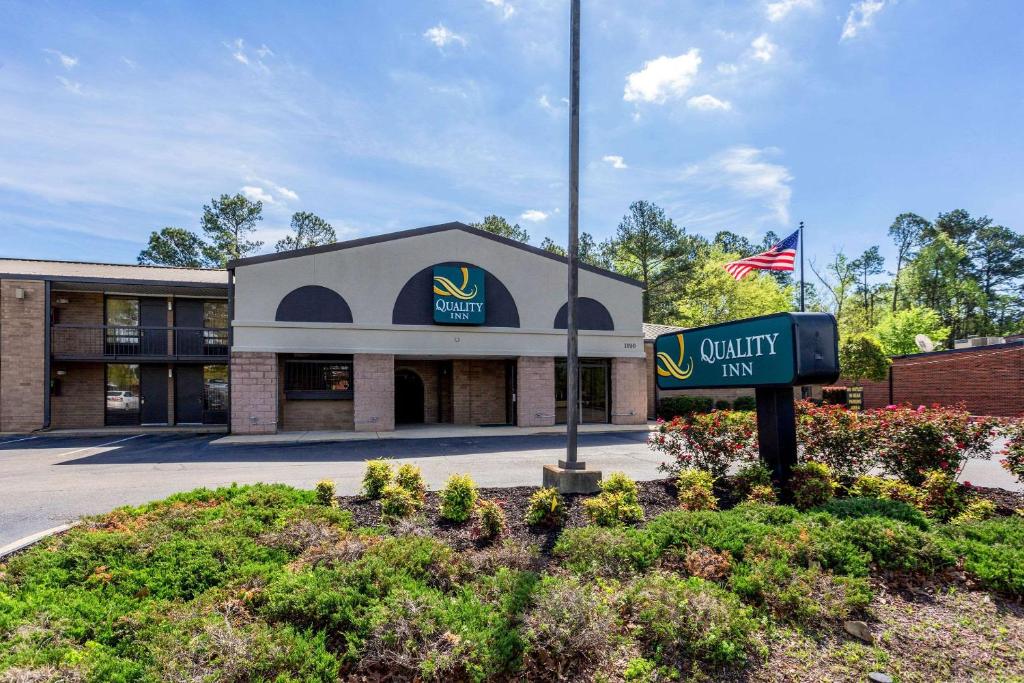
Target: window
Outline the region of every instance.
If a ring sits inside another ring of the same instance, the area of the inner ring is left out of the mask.
[[[228,307],[226,302],[220,301],[206,301],[203,305],[203,323],[204,355],[228,355]]]
[[[138,353],[140,316],[140,308],[138,299],[106,298],[106,337],[107,353],[114,355]]]
[[[285,397],[290,400],[301,399],[349,399],[353,397],[352,380],[352,361],[295,360],[285,361],[284,383]]]
[[[124,425],[137,424],[139,419],[140,401],[139,368],[138,364],[107,364],[106,370],[105,414],[107,425]]]

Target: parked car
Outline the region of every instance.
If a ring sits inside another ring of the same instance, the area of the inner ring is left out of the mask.
[[[131,391],[108,391],[106,395],[106,408],[109,410],[120,410],[129,411],[138,410],[139,406],[139,397]]]

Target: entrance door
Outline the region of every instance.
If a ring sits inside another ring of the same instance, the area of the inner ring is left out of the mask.
[[[140,300],[140,326],[142,330],[142,347],[141,354],[146,355],[158,355],[163,356],[168,354],[167,304],[165,299],[146,298]]]
[[[395,418],[396,424],[411,424],[424,423],[424,389],[423,382],[417,374],[409,370],[398,370],[395,374]]]
[[[175,327],[176,344],[175,353],[180,356],[199,356],[203,354],[203,333],[202,329],[204,325],[204,306],[203,301],[195,299],[175,299]]]
[[[178,365],[175,370],[175,416],[177,424],[199,424],[203,422],[204,412],[204,388],[203,365]]]
[[[580,367],[580,414],[582,423],[609,423],[608,409],[609,405],[608,396],[608,364],[603,362],[595,363],[582,363]]]
[[[166,365],[140,365],[140,420],[142,424],[167,424],[168,418],[168,387],[167,376],[168,370]]]

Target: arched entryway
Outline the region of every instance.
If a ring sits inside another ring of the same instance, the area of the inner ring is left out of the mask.
[[[397,369],[395,373],[395,424],[420,424],[424,422],[424,383],[417,373],[407,369]]]

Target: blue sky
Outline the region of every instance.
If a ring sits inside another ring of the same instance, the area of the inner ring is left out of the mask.
[[[133,262],[150,231],[169,224],[197,230],[202,207],[212,196],[241,191],[266,203],[261,237],[270,243],[284,234],[291,212],[308,209],[324,217],[346,238],[498,213],[525,226],[538,244],[545,235],[563,243],[566,226],[568,5],[566,0],[463,0],[420,2],[142,2],[66,3],[0,1],[0,256]],[[653,200],[690,231],[707,235],[724,228],[758,239],[769,228],[781,233],[806,220],[809,257],[824,262],[836,247],[854,254],[877,242],[891,255],[885,232],[894,215],[906,210],[930,216],[961,207],[1024,230],[1024,25],[1020,0],[782,0],[630,1],[584,0],[581,226],[599,238],[610,236],[632,199]]]

